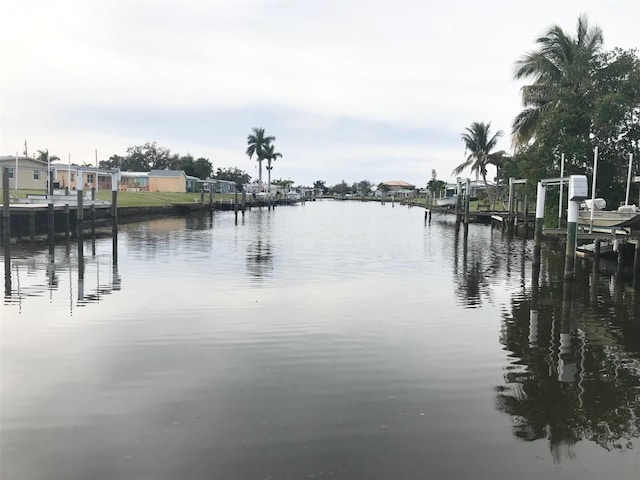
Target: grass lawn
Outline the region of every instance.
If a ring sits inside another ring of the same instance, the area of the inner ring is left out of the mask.
[[[200,193],[174,193],[152,192],[118,192],[117,202],[119,207],[142,207],[169,206],[173,203],[196,202],[200,201]],[[11,197],[17,197],[24,200],[28,194],[32,194],[41,195],[45,193],[41,190],[10,190]],[[109,190],[98,191],[97,199],[110,201],[113,193]],[[235,195],[225,194],[215,194],[214,201],[233,199]],[[204,197],[205,204],[210,199],[207,193]],[[0,201],[2,198],[2,191],[0,188]]]

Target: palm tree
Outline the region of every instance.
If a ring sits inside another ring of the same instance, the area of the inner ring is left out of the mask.
[[[515,79],[533,78],[533,83],[522,87],[521,92],[524,109],[515,118],[512,125],[513,143],[515,147],[524,145],[534,138],[539,128],[546,123],[553,112],[565,109],[570,105],[581,105],[586,96],[590,94],[592,66],[603,45],[603,37],[601,29],[597,27],[589,27],[586,16],[581,15],[578,19],[575,37],[568,35],[557,25],[552,27],[545,36],[538,38],[536,43],[541,47],[537,50],[526,54],[516,63]]]
[[[272,163],[278,158],[282,158],[282,154],[274,151],[276,147],[270,142],[265,145],[263,152],[263,156],[264,160],[267,160],[267,166],[266,168],[268,172],[268,191],[270,195],[271,177],[271,171],[273,167]]]
[[[486,177],[487,173],[487,166],[491,164],[496,164],[504,155],[505,151],[492,152],[503,132],[499,130],[490,138],[490,122],[486,124],[478,122],[474,122],[471,126],[466,128],[466,132],[462,134],[461,138],[465,144],[465,155],[468,151],[469,153],[464,162],[459,165],[453,170],[452,175],[460,175],[465,169],[470,168],[473,174],[475,171],[476,178],[481,175],[491,204],[491,198]]]
[[[264,159],[264,150],[266,146],[275,140],[275,136],[265,136],[265,132],[263,128],[255,127],[252,130],[252,134],[248,134],[247,141],[248,146],[246,152],[251,160],[255,154],[259,165],[259,186],[262,187],[262,162]]]
[[[61,159],[57,156],[49,154],[48,148],[44,150],[38,150],[37,152],[36,159],[37,159],[44,162],[59,161]]]

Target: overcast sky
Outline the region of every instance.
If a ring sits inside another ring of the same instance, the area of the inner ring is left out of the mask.
[[[321,179],[331,185],[340,182],[404,180],[423,187],[436,169],[439,179],[450,180],[452,170],[465,159],[461,133],[474,121],[491,122],[492,130],[506,133],[497,148],[509,150],[511,121],[520,109],[519,84],[513,80],[514,61],[535,47],[535,39],[555,23],[573,34],[578,16],[583,13],[604,31],[605,48],[637,48],[640,43],[640,1],[430,1],[140,1],[119,0],[78,2],[5,0],[0,4],[1,83],[0,156],[24,152],[25,139],[30,155],[42,149],[74,163],[94,162],[96,148],[100,159],[125,154],[128,147],[154,141],[173,152],[208,158],[216,168],[237,166],[257,178],[257,163],[246,156],[246,137],[255,126],[276,137],[276,150],[283,154],[274,167],[273,178],[289,178],[302,185]]]

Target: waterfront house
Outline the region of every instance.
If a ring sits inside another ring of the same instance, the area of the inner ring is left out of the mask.
[[[111,190],[112,182],[112,170],[105,170],[89,166],[80,166],[73,164],[72,165],[57,162],[50,165],[54,173],[53,187],[61,189],[76,190],[78,186],[78,171],[82,172],[82,184],[83,190],[89,190],[93,188],[97,190]]]
[[[151,170],[148,175],[149,181],[149,192],[170,192],[185,193],[187,190],[187,177],[184,171],[180,170]]]
[[[130,191],[134,192],[147,191],[149,190],[149,172],[121,171],[118,186],[118,191]]]
[[[0,182],[4,173],[4,167],[8,167],[9,188],[13,190],[27,189],[32,190],[41,190],[46,193],[47,185],[47,175],[48,163],[28,156],[0,156]]]
[[[388,189],[386,194],[390,196],[407,198],[415,196],[415,186],[407,182],[402,181],[398,180],[382,182]]]

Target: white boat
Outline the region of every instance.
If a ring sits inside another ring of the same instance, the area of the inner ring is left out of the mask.
[[[450,197],[444,197],[436,199],[436,202],[437,206],[442,207],[447,207],[452,208],[455,206],[456,202],[456,196],[452,196]]]
[[[610,210],[598,209],[607,206],[603,199],[596,199],[593,203],[595,209],[591,213],[591,201],[584,202],[584,207],[578,212],[578,224],[582,226],[592,226],[598,228],[603,228],[614,229],[618,228],[635,229],[640,229],[640,209],[635,205],[624,205],[615,210]],[[593,222],[590,220],[593,213]]]
[[[286,193],[286,199],[289,200],[297,201],[301,199],[301,194],[297,192],[291,191]]]

